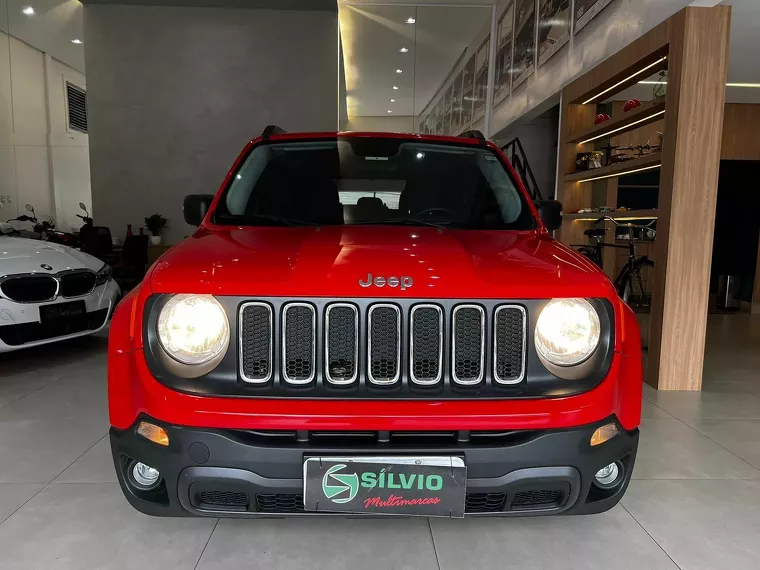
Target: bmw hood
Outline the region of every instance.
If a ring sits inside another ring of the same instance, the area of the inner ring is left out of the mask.
[[[92,256],[68,247],[43,241],[12,237],[0,237],[0,277],[17,274],[39,273],[46,274],[54,274],[65,270],[86,268],[97,271],[104,266],[103,262]]]

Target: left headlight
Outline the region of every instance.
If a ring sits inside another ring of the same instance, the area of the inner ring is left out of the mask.
[[[203,365],[223,355],[229,345],[230,335],[230,328],[226,313],[220,303],[212,295],[196,295],[182,294],[173,296],[162,308],[158,316],[157,327],[159,341],[166,354],[175,360],[186,365]]]
[[[553,365],[564,367],[576,366],[591,357],[599,345],[601,333],[600,319],[594,307],[585,299],[554,299],[547,304],[541,312],[537,321],[535,331],[535,345],[540,357]]]
[[[96,277],[96,286],[100,286],[108,282],[112,277],[112,268],[108,264],[104,264],[102,268],[97,272]]]

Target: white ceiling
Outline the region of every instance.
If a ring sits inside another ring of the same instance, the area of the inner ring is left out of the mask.
[[[83,44],[72,44],[71,39],[83,39],[83,27],[82,6],[79,0],[0,0],[0,29],[45,52],[80,71],[84,72],[84,57]],[[21,11],[30,5],[34,10],[34,15],[26,15]]]
[[[491,9],[481,0],[478,6],[462,6],[465,2],[459,0],[456,6],[361,5],[361,1],[339,4],[339,13],[345,61],[348,117],[365,116],[386,116],[389,109],[395,115],[417,115],[423,110],[463,52],[481,30],[489,26]],[[415,19],[415,24],[404,23],[409,16]],[[409,48],[407,53],[399,53],[401,47]],[[398,75],[395,69],[400,69],[404,72]],[[393,85],[400,87],[395,92]]]

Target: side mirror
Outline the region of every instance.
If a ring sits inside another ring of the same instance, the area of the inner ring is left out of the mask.
[[[27,203],[25,206],[25,209],[30,212],[34,213],[34,209],[33,206]]]
[[[183,207],[184,220],[187,223],[194,226],[199,226],[208,211],[214,197],[213,195],[199,194],[185,196]]]
[[[561,227],[562,219],[562,205],[559,201],[553,200],[543,200],[541,201],[536,201],[535,204],[539,215],[548,231],[555,231]]]
[[[79,202],[79,205],[80,209],[85,211],[86,213],[87,211],[87,209],[84,203],[83,202]]]

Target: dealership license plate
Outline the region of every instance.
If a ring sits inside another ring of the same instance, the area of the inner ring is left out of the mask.
[[[312,457],[304,462],[304,506],[306,511],[421,516],[464,517],[466,486],[466,466],[460,457]]]
[[[86,314],[85,301],[77,301],[48,305],[40,306],[40,323],[50,323],[68,319]]]

